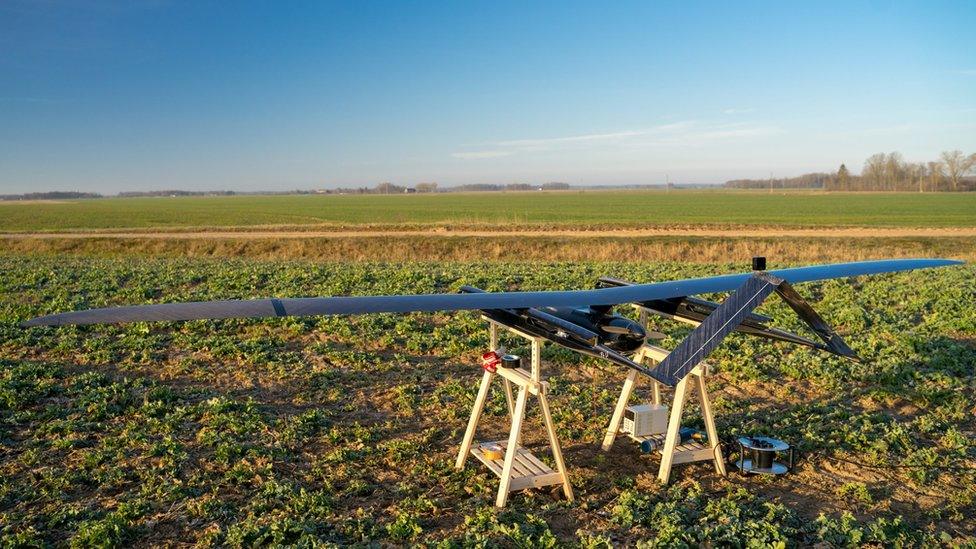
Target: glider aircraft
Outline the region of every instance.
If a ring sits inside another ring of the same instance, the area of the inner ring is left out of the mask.
[[[282,298],[156,304],[105,308],[59,313],[35,318],[22,323],[23,327],[127,323],[131,322],[328,315],[347,315],[467,310],[480,310],[484,316],[498,323],[550,341],[580,353],[597,357],[641,372],[669,386],[674,386],[732,331],[793,343],[856,360],[856,354],[793,288],[792,284],[839,278],[947,266],[963,262],[944,259],[893,259],[813,266],[766,271],[764,261],[754,263],[754,272],[645,284],[637,284],[613,278],[601,278],[595,289],[568,291],[491,292],[464,285],[457,294],[399,295],[379,296]],[[698,325],[660,364],[651,369],[628,358],[643,345],[648,335],[642,324],[614,312],[613,307],[630,304],[647,313]],[[770,318],[751,312],[775,291],[822,341],[816,341],[769,326]],[[733,292],[722,304],[708,301],[695,296],[723,292]]]

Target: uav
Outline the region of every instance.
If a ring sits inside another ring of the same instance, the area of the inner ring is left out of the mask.
[[[22,323],[23,327],[211,319],[478,310],[494,322],[552,342],[572,350],[639,371],[668,386],[674,386],[732,331],[798,344],[856,360],[856,354],[793,288],[791,284],[839,278],[945,266],[962,263],[945,259],[902,259],[858,262],[765,271],[765,260],[757,257],[753,272],[639,285],[614,278],[600,278],[596,289],[571,291],[488,292],[466,285],[456,294],[283,298],[176,303],[104,308],[61,313],[38,317]],[[660,316],[699,324],[662,362],[652,369],[632,361],[630,355],[644,344],[648,334],[642,325],[613,311],[613,307],[632,303],[643,310]],[[775,291],[823,341],[816,341],[768,326],[771,319],[752,312]],[[714,303],[694,296],[720,292],[733,292],[724,302]]]

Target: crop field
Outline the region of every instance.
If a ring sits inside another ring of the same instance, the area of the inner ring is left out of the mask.
[[[213,227],[399,224],[431,224],[554,225],[578,228],[587,226],[634,227],[693,224],[747,226],[976,227],[976,193],[842,193],[719,191],[681,191],[666,193],[662,191],[587,191],[565,192],[450,193],[427,195],[316,195],[143,198],[117,198],[55,202],[0,202],[0,232],[23,232],[161,227]]]
[[[578,501],[571,505],[545,489],[515,494],[502,512],[493,508],[497,479],[476,461],[457,472],[452,466],[481,375],[477,359],[488,344],[487,329],[475,313],[325,317],[21,329],[17,323],[38,314],[116,304],[247,297],[448,292],[470,283],[491,290],[589,288],[600,274],[650,282],[742,270],[728,263],[569,261],[499,261],[357,262],[30,254],[27,250],[5,250],[0,260],[0,546],[260,545],[426,544],[439,546],[598,547],[615,545],[811,546],[817,547],[974,545],[976,502],[976,268],[970,266],[797,286],[865,360],[861,364],[735,334],[708,359],[716,371],[709,384],[723,441],[742,433],[772,433],[797,444],[802,452],[796,474],[776,479],[717,475],[709,464],[677,465],[669,487],[656,483],[657,460],[621,439],[608,454],[597,449],[625,372],[553,347],[545,349],[553,413]],[[478,439],[494,440],[507,431],[503,397],[493,392]],[[548,456],[536,406],[531,405],[523,442],[545,460]],[[66,213],[58,223],[24,217],[4,218],[5,230],[82,226]],[[946,216],[918,216],[916,223],[970,223],[975,208],[946,203]],[[774,298],[760,309],[785,329],[803,332],[790,310]],[[663,322],[654,327],[668,335],[661,346],[673,347],[689,327]],[[226,212],[216,219],[230,224],[281,222]],[[116,226],[126,217],[90,217],[88,226]],[[177,211],[164,209],[158,217],[140,216],[138,223],[166,223]],[[699,412],[693,404],[686,424],[701,427]],[[881,207],[863,223],[884,223]],[[178,204],[161,198],[132,204]],[[318,204],[355,197],[323,197]],[[206,222],[190,214],[181,223]]]

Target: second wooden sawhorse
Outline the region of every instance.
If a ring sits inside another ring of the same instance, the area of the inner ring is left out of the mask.
[[[712,460],[718,473],[725,476],[726,470],[718,437],[710,402],[705,383],[708,367],[702,362],[692,370],[675,386],[667,430],[665,433],[640,437],[629,435],[629,437],[639,443],[646,441],[653,442],[661,454],[661,461],[658,475],[658,479],[666,485],[669,481],[672,466],[676,464]],[[681,441],[680,436],[682,413],[687,400],[688,393],[693,387],[697,389],[707,437],[707,445],[694,440]],[[624,383],[613,414],[601,447],[602,451],[609,451],[620,432],[620,425],[632,394],[638,383],[641,373],[631,369]],[[668,355],[668,351],[656,346],[645,344],[634,357],[635,362],[640,363],[649,359],[655,362],[660,362]],[[662,404],[661,384],[652,378],[653,404],[658,405]]]

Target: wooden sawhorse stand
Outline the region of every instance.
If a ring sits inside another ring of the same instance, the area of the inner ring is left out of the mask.
[[[676,386],[666,433],[641,437],[629,436],[639,443],[649,439],[656,443],[661,453],[661,461],[658,477],[663,484],[668,484],[672,466],[676,464],[712,460],[718,473],[725,476],[726,469],[705,384],[707,366],[703,362],[690,371]],[[681,417],[689,388],[689,380],[697,388],[708,440],[708,446],[693,440],[680,441]],[[625,381],[601,447],[603,451],[609,451],[618,435],[620,424],[632,393],[638,382],[639,372],[631,369]],[[645,344],[634,357],[634,361],[640,363],[648,358],[659,363],[669,354],[665,349]],[[651,379],[653,392],[653,404],[661,405],[661,384],[656,380]]]
[[[500,326],[531,341],[531,372],[523,368],[511,369],[498,367],[494,373],[485,370],[455,465],[456,470],[462,469],[469,454],[477,458],[501,479],[495,506],[504,507],[511,491],[561,484],[567,500],[573,501],[574,497],[547,400],[548,383],[540,379],[541,359],[541,349],[545,340],[486,319],[490,322],[491,350],[498,349],[498,330]],[[512,420],[508,441],[494,442],[505,450],[504,459],[489,459],[484,453],[481,445],[472,447],[477,426],[484,408],[492,381],[496,375],[503,378],[509,412]],[[557,469],[553,470],[520,445],[522,424],[524,419],[529,394],[537,395],[548,435],[552,453]],[[513,406],[512,384],[518,386],[518,394]]]

